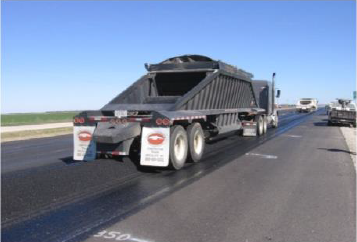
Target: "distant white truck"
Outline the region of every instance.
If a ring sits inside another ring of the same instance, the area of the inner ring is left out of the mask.
[[[309,112],[316,111],[318,106],[318,100],[314,98],[302,98],[297,102],[296,109],[297,112]]]

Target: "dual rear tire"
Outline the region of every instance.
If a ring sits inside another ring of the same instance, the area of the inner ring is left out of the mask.
[[[257,122],[257,135],[259,136],[264,135],[267,131],[267,126],[268,124],[266,116],[259,116]]]
[[[182,168],[186,162],[187,159],[194,162],[198,162],[202,157],[204,151],[205,145],[204,134],[201,125],[198,123],[194,123],[189,125],[186,130],[180,125],[176,125],[171,127],[170,134],[170,164],[173,169],[178,170]]]

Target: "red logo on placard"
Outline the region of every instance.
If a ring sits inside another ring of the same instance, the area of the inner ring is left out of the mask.
[[[155,145],[159,145],[163,143],[165,139],[165,136],[163,134],[159,133],[154,133],[150,135],[149,135],[147,139],[150,144]]]
[[[84,141],[90,141],[92,138],[92,134],[90,132],[86,131],[83,131],[79,133],[78,132],[78,136],[79,140]]]

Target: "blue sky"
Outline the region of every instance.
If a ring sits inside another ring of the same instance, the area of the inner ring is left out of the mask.
[[[285,2],[281,1],[191,2],[170,2],[78,1],[74,2],[50,1],[27,2],[23,1],[2,1],[1,6],[2,39],[1,90],[1,113],[96,109],[100,108],[145,73],[144,63],[157,63],[169,57],[184,54],[201,54],[233,64],[254,74],[256,79],[270,79],[272,71],[277,73],[277,84],[283,92],[279,103],[295,103],[300,97],[317,97],[322,104],[328,102],[338,97],[351,98],[356,84],[356,3],[352,1],[299,1]]]

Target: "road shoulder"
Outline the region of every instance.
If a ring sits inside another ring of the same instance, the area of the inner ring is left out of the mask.
[[[11,126],[1,127],[1,143],[6,142],[31,139],[40,138],[51,137],[69,134],[73,133],[73,122],[66,122],[64,123],[52,123],[35,125],[31,125]]]
[[[340,127],[340,129],[343,135],[349,149],[350,155],[354,164],[356,170],[356,132],[357,134],[356,128],[344,127]]]

